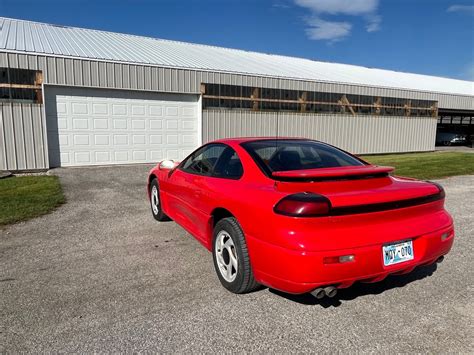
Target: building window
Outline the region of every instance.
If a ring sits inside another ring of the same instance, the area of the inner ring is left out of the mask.
[[[438,117],[437,101],[415,100],[387,97],[381,97],[336,93],[318,92],[278,89],[215,84],[202,84],[201,89],[203,96],[203,109],[215,108],[238,109],[261,111],[281,111],[323,114],[375,115],[380,116],[425,116]]]
[[[41,71],[24,69],[4,68],[0,68],[0,102],[18,102],[41,103],[43,102],[42,87],[43,77]]]

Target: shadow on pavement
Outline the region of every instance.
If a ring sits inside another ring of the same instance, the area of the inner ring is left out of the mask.
[[[370,295],[376,295],[391,289],[402,287],[412,282],[431,276],[437,268],[437,264],[435,263],[430,265],[416,268],[414,271],[408,274],[395,276],[389,276],[383,281],[375,283],[355,283],[353,286],[346,289],[340,289],[334,298],[330,298],[326,297],[320,300],[317,299],[310,294],[295,295],[282,292],[277,290],[269,289],[270,292],[292,301],[295,302],[306,305],[319,305],[325,308],[341,306],[342,301],[349,301],[361,296]]]

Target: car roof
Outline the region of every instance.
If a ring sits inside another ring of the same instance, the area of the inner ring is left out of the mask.
[[[219,139],[211,142],[209,143],[230,143],[239,144],[247,142],[255,141],[268,140],[312,140],[307,138],[301,137],[291,137],[269,136],[264,136],[262,137],[236,137]]]

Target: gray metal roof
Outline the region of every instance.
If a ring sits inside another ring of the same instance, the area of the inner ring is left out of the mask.
[[[226,72],[283,78],[318,81],[344,83],[370,86],[396,88],[474,96],[474,82],[370,68],[351,65],[315,61],[307,59],[253,52],[166,40],[94,30],[61,26],[0,17],[0,50],[50,55],[146,64],[169,67]]]

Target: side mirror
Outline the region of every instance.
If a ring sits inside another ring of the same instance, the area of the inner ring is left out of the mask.
[[[171,160],[164,160],[159,163],[159,169],[172,169],[178,164]]]

